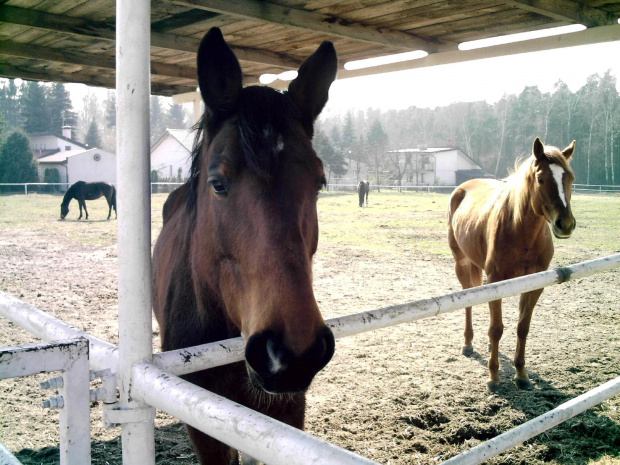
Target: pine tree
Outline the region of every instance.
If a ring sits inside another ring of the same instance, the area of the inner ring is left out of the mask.
[[[90,148],[95,148],[101,146],[101,141],[97,126],[94,120],[90,123],[85,139],[85,144]]]
[[[332,173],[337,176],[341,176],[347,172],[346,166],[347,164],[341,152],[336,151],[329,139],[322,130],[318,130],[313,139],[313,145],[317,154],[322,160],[327,173],[327,183],[329,184]]]
[[[162,107],[161,101],[160,97],[156,96],[151,96],[150,101],[150,119],[151,139],[151,143],[155,142],[164,132],[166,128],[166,121],[164,111]]]
[[[65,88],[64,84],[60,83],[53,83],[52,86],[48,90],[47,96],[49,115],[49,130],[60,135],[62,132],[62,127],[66,125],[74,126],[75,122],[75,114],[73,110],[69,92]]]
[[[105,119],[106,127],[111,128],[116,126],[116,104],[115,93],[110,91],[107,95],[104,105],[105,105]]]
[[[50,124],[44,87],[38,82],[34,81],[26,81],[23,87],[20,102],[22,116],[24,120],[23,129],[28,133],[45,132],[50,131]]]
[[[169,113],[168,118],[169,124],[168,122],[169,127],[177,129],[182,129],[186,127],[185,116],[186,118],[182,105],[178,104],[172,104],[169,109]]]
[[[18,96],[19,87],[15,83],[13,79],[9,79],[7,84],[0,89],[0,114],[6,125],[6,130],[16,130],[22,127],[22,118],[20,112],[20,102]]]
[[[384,160],[384,156],[387,148],[388,141],[388,137],[384,130],[380,120],[375,120],[370,129],[367,138],[369,149],[369,160],[375,171],[375,183],[380,185],[380,178],[379,171]]]
[[[16,131],[11,134],[3,145],[0,154],[0,182],[9,183],[39,182],[36,163],[30,145],[29,140],[25,134]]]

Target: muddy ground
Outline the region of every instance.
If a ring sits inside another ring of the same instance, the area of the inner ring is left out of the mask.
[[[488,310],[482,304],[474,309],[475,350],[470,359],[461,355],[464,316],[460,311],[434,318],[338,340],[334,359],[317,377],[308,393],[307,431],[384,464],[435,464],[528,420],[620,374],[620,270],[616,270],[546,289],[535,311],[525,359],[535,388],[522,392],[512,383],[517,298],[505,299],[504,323],[506,327],[500,348],[502,384],[500,391],[493,394],[486,390]],[[0,199],[0,289],[103,339],[117,344],[117,281],[116,222],[101,221],[105,214],[91,212],[91,222],[78,222],[73,219],[59,225],[55,218],[57,198],[50,201],[55,214],[18,222],[1,211],[16,202],[9,196]],[[410,246],[414,241],[443,240],[445,233],[442,207],[426,213],[437,220],[432,232],[416,230],[416,211],[409,212],[412,221],[405,234],[394,234],[392,247],[375,248],[322,239],[315,261],[315,293],[326,319],[459,290],[448,253],[425,252]],[[620,463],[620,395],[488,462],[505,464],[555,464]],[[0,382],[0,439],[24,464],[58,464],[58,438],[57,413],[39,408],[45,394],[38,389],[39,376]],[[196,464],[181,423],[158,412],[156,436],[157,464]],[[100,406],[93,405],[92,440],[94,465],[121,464],[120,429],[103,429]],[[554,261],[552,267],[617,253],[618,248],[562,245],[561,262]],[[33,338],[0,317],[0,347],[35,342]],[[382,203],[375,199],[370,208],[355,213],[362,218],[382,214],[389,229],[389,199]],[[154,203],[154,239],[160,226],[159,211],[164,195]],[[154,347],[158,350],[158,329],[154,322]],[[321,222],[330,222],[322,212]]]

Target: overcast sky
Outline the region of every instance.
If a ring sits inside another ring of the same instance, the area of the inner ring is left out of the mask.
[[[476,101],[485,100],[493,104],[505,94],[518,94],[527,86],[537,86],[543,92],[552,91],[555,83],[561,78],[574,92],[584,85],[588,76],[598,72],[601,76],[609,69],[620,81],[620,41],[523,54],[426,68],[337,81],[330,89],[330,99],[324,114],[341,113],[348,108],[365,109],[370,107],[385,109],[402,109],[412,106],[433,108],[461,101]]]

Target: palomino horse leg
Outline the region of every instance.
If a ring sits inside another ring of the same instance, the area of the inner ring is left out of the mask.
[[[458,279],[461,284],[463,289],[479,286],[481,284],[482,274],[481,269],[476,266],[463,256],[463,257],[456,259],[455,271]],[[465,308],[466,312],[464,338],[464,345],[462,349],[462,354],[468,356],[472,355],[474,350],[473,349],[472,341],[474,336],[472,317],[472,307],[470,306]]]
[[[491,319],[488,334],[491,347],[491,353],[488,364],[490,378],[487,384],[489,390],[493,392],[497,390],[500,386],[499,367],[499,343],[503,333],[504,326],[502,320],[502,299],[489,302],[489,304]]]
[[[525,352],[526,340],[529,330],[533,310],[544,289],[539,289],[527,293],[521,294],[519,305],[519,319],[517,327],[517,344],[514,358],[514,362],[516,370],[515,381],[518,387],[522,389],[526,389],[531,388],[532,384],[527,374],[524,357]]]

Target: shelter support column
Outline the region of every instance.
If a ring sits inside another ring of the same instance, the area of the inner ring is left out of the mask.
[[[150,193],[149,101],[150,93],[150,0],[117,0],[116,50],[117,138],[118,221],[119,311],[119,368],[118,372],[120,403],[114,410],[122,427],[123,465],[146,465],[155,463],[154,442],[154,408],[131,400],[132,367],[136,362],[150,361],[152,357],[151,278],[150,246],[151,242],[150,221],[151,204]]]

